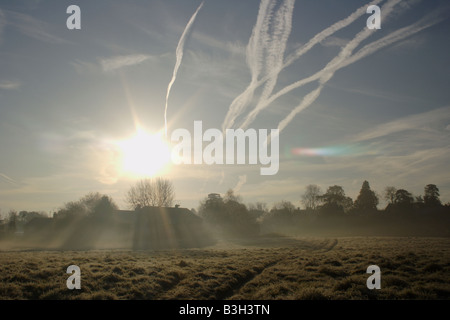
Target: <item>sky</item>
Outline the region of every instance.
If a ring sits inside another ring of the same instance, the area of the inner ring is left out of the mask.
[[[269,205],[287,199],[301,208],[300,197],[308,184],[318,184],[324,192],[328,186],[341,185],[348,196],[355,199],[365,179],[380,196],[387,185],[405,189],[417,196],[422,195],[426,184],[437,184],[443,203],[450,202],[450,89],[449,37],[450,31],[450,4],[445,0],[305,1],[208,0],[94,1],[43,1],[8,0],[0,2],[0,210],[4,216],[10,209],[55,212],[67,202],[76,200],[89,192],[99,192],[111,196],[121,209],[126,209],[125,195],[130,186],[141,178],[161,176],[171,180],[175,186],[176,204],[195,209],[208,193],[224,193],[232,187],[247,203],[264,202]],[[174,164],[165,160],[161,142],[176,129],[183,128],[194,134],[194,121],[202,121],[203,129],[279,129],[279,171],[273,175],[260,175],[260,165]],[[381,7],[381,29],[368,29],[366,21],[372,14],[365,11],[371,3]],[[68,29],[66,22],[72,14],[65,12],[70,5],[80,6],[81,29]]]

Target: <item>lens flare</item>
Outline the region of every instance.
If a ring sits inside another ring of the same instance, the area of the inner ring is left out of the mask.
[[[332,147],[314,148],[293,148],[291,149],[291,153],[292,155],[301,156],[307,156],[311,157],[316,156],[334,156],[343,155],[351,153],[351,149],[350,151],[348,146],[333,146]]]
[[[170,158],[170,149],[162,135],[162,133],[152,134],[148,133],[138,127],[136,134],[129,139],[118,142],[120,148],[122,153],[122,170],[124,173],[139,176],[153,176],[159,173],[169,164]]]

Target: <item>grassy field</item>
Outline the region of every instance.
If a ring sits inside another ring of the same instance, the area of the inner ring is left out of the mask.
[[[384,237],[312,238],[288,238],[273,236],[244,241],[227,241],[208,248],[170,251],[36,251],[28,250],[0,251],[0,299],[309,299],[450,299],[450,238],[388,238]],[[381,290],[370,290],[366,287],[367,267],[374,264],[381,268]],[[67,290],[66,281],[69,276],[66,272],[67,267],[74,264],[81,268],[81,290]]]

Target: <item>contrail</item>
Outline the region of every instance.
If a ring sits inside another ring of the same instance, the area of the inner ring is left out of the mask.
[[[268,56],[266,60],[266,65],[267,73],[270,74],[272,70],[281,70],[284,60],[284,56],[288,39],[292,28],[292,18],[295,0],[287,0],[277,12],[275,18],[275,24],[271,42],[267,50],[268,52]],[[276,85],[279,72],[273,74],[273,76],[269,78],[264,87],[260,97],[259,101],[265,101],[272,93]]]
[[[254,27],[246,49],[246,61],[251,73],[251,81],[244,94],[239,95],[232,103],[226,116],[223,125],[223,130],[232,126],[235,119],[250,102],[252,100],[254,93],[255,85],[261,72],[264,56],[265,39],[267,36],[273,9],[275,2],[268,0],[262,0],[260,4],[256,22]]]
[[[7,182],[11,184],[16,186],[20,184],[13,179],[2,173],[0,173],[0,177],[4,179]]]
[[[340,65],[349,57],[350,57],[354,49],[363,41],[373,34],[373,30],[365,28],[350,41],[341,49],[340,53],[321,70],[309,77],[300,80],[282,89],[261,103],[260,103],[250,112],[242,123],[241,128],[246,128],[256,118],[257,114],[271,104],[274,100],[291,91],[294,89],[316,80],[320,80],[320,87],[313,91],[316,93],[312,95],[309,94],[303,99],[301,104],[290,113],[287,118],[293,117],[296,110],[302,110],[309,105],[310,98],[314,96],[317,98],[321,91],[321,87],[333,77],[334,73],[338,70]],[[382,9],[384,20],[391,14],[393,9],[401,0],[392,0],[384,5]],[[281,124],[285,123],[284,119]],[[315,100],[314,98],[311,103]]]
[[[0,41],[2,40],[2,36],[3,30],[6,25],[6,21],[5,16],[2,10],[0,8]]]
[[[386,46],[410,36],[442,21],[444,19],[436,19],[436,14],[432,14],[411,25],[400,29],[391,34],[363,47],[356,53],[341,63],[337,65],[332,66],[329,71],[319,79],[320,86],[309,94],[305,96],[300,105],[291,111],[287,117],[286,117],[279,123],[278,128],[280,132],[287,126],[298,113],[305,109],[317,99],[327,81],[331,79],[336,71],[372,54]],[[430,20],[430,23],[425,21]],[[433,17],[433,20],[429,19]]]
[[[244,110],[247,105],[252,99],[254,90],[271,78],[275,78],[285,68],[297,60],[311,49],[317,44],[341,29],[349,25],[366,13],[367,5],[375,5],[381,2],[383,0],[375,0],[359,8],[347,17],[335,23],[317,34],[304,45],[297,49],[294,53],[287,57],[283,65],[270,71],[269,73],[258,81],[253,81],[239,96],[235,98],[230,107],[222,127],[225,128],[229,128],[234,124],[235,120]]]
[[[193,24],[198,13],[204,4],[204,0],[199,6],[195,12],[190,19],[183,32],[177,46],[176,51],[176,63],[174,69],[172,78],[168,85],[166,97],[165,110],[164,115],[165,131],[165,135],[167,139],[167,119],[168,101],[172,85],[175,82],[178,70],[181,64],[186,38]]]

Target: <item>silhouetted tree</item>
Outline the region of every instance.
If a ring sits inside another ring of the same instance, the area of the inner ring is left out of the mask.
[[[203,200],[200,204],[199,211],[199,215],[205,219],[210,225],[225,235],[238,236],[249,236],[256,235],[259,231],[259,227],[256,221],[256,217],[252,216],[245,205],[241,201],[241,197],[234,194],[233,190],[229,189],[224,198],[218,197],[209,197]]]
[[[20,223],[25,224],[36,218],[44,217],[48,217],[47,216],[45,213],[41,212],[31,211],[32,212],[24,211],[20,211],[17,217],[17,219]]]
[[[320,208],[323,213],[343,213],[352,208],[353,202],[351,198],[346,196],[344,190],[342,186],[334,185],[335,186],[330,186],[327,190],[325,194],[319,197],[323,203],[323,204]]]
[[[441,202],[439,198],[440,194],[439,195],[439,190],[437,186],[433,184],[429,184],[425,186],[424,191],[425,191],[424,196],[424,202],[425,206],[430,207],[437,207],[442,206]]]
[[[400,189],[396,191],[394,200],[394,204],[397,206],[403,207],[404,208],[409,207],[413,204],[414,200],[412,194],[407,191],[403,189]]]
[[[59,220],[79,220],[86,217],[95,217],[97,218],[102,217],[104,218],[112,213],[113,210],[117,210],[118,208],[114,201],[109,196],[101,194],[97,192],[91,192],[82,197],[77,201],[72,201],[65,204],[53,217]]]
[[[314,184],[309,184],[311,185],[306,186],[306,190],[304,194],[301,196],[302,200],[302,202],[305,206],[308,211],[308,209],[312,210],[316,210],[318,206],[320,203],[321,198],[320,197],[322,192],[319,186]]]
[[[7,229],[9,233],[13,233],[16,231],[17,225],[17,211],[13,210],[10,210],[8,214],[7,223]]]
[[[390,204],[393,204],[395,199],[395,195],[397,190],[395,187],[391,186],[387,186],[384,190],[383,196],[386,201]]]
[[[175,196],[174,189],[172,182],[166,179],[162,178],[158,178],[156,179],[143,179],[137,182],[135,185],[131,186],[126,196],[126,200],[129,204],[130,208],[135,209],[142,207],[151,206],[171,207],[173,204]]]
[[[279,202],[274,204],[271,210],[272,211],[283,211],[289,213],[291,213],[295,211],[296,210],[295,206],[289,201],[283,200]]]
[[[156,199],[157,205],[161,207],[165,206],[166,207],[170,207],[173,205],[175,196],[174,187],[172,182],[167,179],[159,178],[158,177],[155,181],[156,189]]]
[[[93,205],[92,209],[90,211],[89,216],[94,218],[98,220],[103,220],[103,221],[108,219],[111,218],[114,211],[118,210],[118,207],[110,197],[106,195],[102,195]]]
[[[364,211],[368,212],[377,210],[378,201],[379,201],[377,196],[374,191],[370,190],[370,186],[368,181],[364,181],[361,188],[360,192],[354,204],[355,209],[359,211]]]
[[[263,202],[257,202],[254,204],[249,204],[248,207],[249,213],[252,217],[256,219],[260,219],[263,216],[268,212],[267,204]]]

